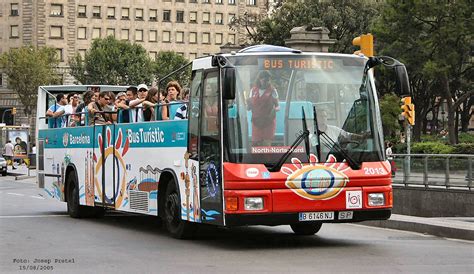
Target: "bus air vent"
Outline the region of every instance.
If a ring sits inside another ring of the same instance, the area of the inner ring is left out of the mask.
[[[139,191],[131,190],[129,191],[130,203],[130,209],[131,209],[143,212],[148,212],[149,210],[149,193],[145,191]]]

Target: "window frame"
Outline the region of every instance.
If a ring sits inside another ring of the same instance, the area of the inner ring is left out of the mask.
[[[50,8],[50,15],[48,16],[53,17],[63,17],[64,15],[63,4],[55,3],[51,3]],[[59,14],[53,14],[53,7],[59,7],[60,9],[60,10]]]
[[[163,10],[163,17],[162,21],[165,22],[171,22],[171,10]]]
[[[20,37],[20,30],[19,25],[10,25],[10,38],[15,38],[15,39]],[[16,29],[16,36],[13,35],[13,30]]]
[[[78,5],[77,17],[80,18],[87,18],[87,6],[85,5]],[[82,12],[81,13],[81,8],[84,8],[84,11]]]
[[[101,19],[101,6],[93,6],[92,11],[92,18],[97,19]],[[95,9],[98,9],[98,12],[96,12],[97,10]]]
[[[87,38],[87,27],[81,27],[83,26],[77,28],[77,39],[80,40],[86,40]],[[84,35],[85,36],[81,37],[80,36],[81,31],[79,30],[83,30],[84,31]]]
[[[107,7],[107,19],[115,20],[116,18],[116,8],[114,7]],[[109,15],[109,11],[111,10],[113,11],[113,15]]]
[[[51,25],[49,29],[49,39],[64,39],[64,37],[63,26],[55,25]],[[60,30],[60,34],[59,36],[55,36],[51,35],[53,34],[53,29],[58,29]]]
[[[144,21],[144,9],[142,8],[135,8],[135,20],[138,21]],[[141,16],[139,16],[139,11],[141,11]]]
[[[156,22],[158,19],[158,9],[150,9],[149,12],[149,21]],[[152,12],[154,12],[154,17],[152,17]]]

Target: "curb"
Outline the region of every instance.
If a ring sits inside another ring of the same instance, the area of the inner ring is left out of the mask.
[[[466,221],[459,221],[459,218],[426,218],[393,214],[389,220],[379,221],[366,221],[361,224],[377,227],[395,229],[416,232],[428,234],[441,237],[474,241],[474,223]]]

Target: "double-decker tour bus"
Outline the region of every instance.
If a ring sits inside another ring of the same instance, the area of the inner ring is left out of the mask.
[[[392,194],[390,165],[385,158],[379,100],[375,87],[372,67],[381,64],[394,68],[400,93],[409,92],[408,77],[404,65],[392,58],[328,53],[307,53],[287,48],[263,45],[250,47],[235,53],[221,54],[195,59],[186,69],[192,70],[189,82],[180,84],[190,89],[189,101],[180,103],[187,108],[186,119],[179,119],[161,120],[155,117],[154,121],[54,128],[50,128],[44,117],[56,94],[72,92],[81,93],[87,91],[88,86],[44,86],[39,88],[37,113],[38,183],[50,197],[67,202],[68,213],[73,217],[83,217],[93,215],[106,209],[159,216],[168,230],[176,238],[190,237],[198,223],[229,227],[247,225],[289,225],[296,234],[310,235],[318,232],[322,223],[333,222],[337,223],[387,219],[391,216]],[[123,92],[127,87],[97,86],[102,91]]]

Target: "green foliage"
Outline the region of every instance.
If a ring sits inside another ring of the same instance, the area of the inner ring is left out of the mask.
[[[469,133],[459,133],[459,142],[462,143],[474,143],[474,135]]]
[[[173,74],[166,78],[165,77],[169,74],[182,67],[190,62],[184,57],[172,51],[160,51],[157,56],[154,65],[154,72],[157,79],[161,82],[164,82],[159,85],[166,85],[166,83],[173,80],[178,81],[182,86],[189,82],[191,75],[191,68],[190,66],[183,70]]]
[[[407,152],[407,147],[406,143],[395,143],[395,144],[392,149],[393,153],[398,154],[406,154]]]
[[[411,148],[411,152],[415,154],[419,153],[422,154],[450,154],[454,152],[454,147],[440,142],[420,142],[418,143],[414,143]]]
[[[382,122],[384,134],[386,136],[394,136],[396,132],[400,130],[400,125],[398,121],[398,117],[401,113],[400,104],[400,98],[395,95],[391,93],[383,96],[380,101],[380,109],[382,117]]]
[[[421,142],[445,142],[445,139],[438,135],[430,135],[426,134],[421,136]]]
[[[0,66],[8,78],[8,86],[17,93],[22,104],[24,105],[26,114],[31,114],[36,105],[37,99],[37,90],[40,85],[57,84],[58,78],[55,69],[59,61],[56,57],[56,49],[47,47],[37,48],[31,46],[26,46],[16,49],[12,49],[8,52],[3,53],[0,57]]]
[[[430,1],[410,1],[388,0],[376,22],[373,29],[380,55],[388,55],[393,56],[406,64],[410,79],[413,95],[413,101],[416,107],[416,121],[424,120],[428,111],[432,108],[437,96],[456,101],[462,95],[472,91],[472,80],[474,76],[473,63],[471,58],[474,24],[472,18],[474,6],[468,0],[452,1],[445,1],[434,3]],[[414,132],[415,140],[420,136],[422,123],[416,122]],[[454,134],[454,122],[451,120],[449,133]],[[456,106],[450,110],[452,120]]]
[[[151,84],[153,76],[153,68],[152,63],[145,49],[140,44],[132,44],[128,41],[120,41],[111,36],[104,39],[95,39],[91,47],[86,53],[84,60],[78,54],[70,61],[71,73],[77,80],[83,84],[98,84],[121,85],[128,85],[132,84],[137,85],[141,83]]]
[[[461,143],[454,145],[454,149],[453,153],[458,154],[468,154],[473,155],[474,153],[474,142],[470,142],[472,143]]]
[[[285,1],[282,6],[277,9],[275,13],[257,23],[256,34],[252,37],[254,43],[258,44],[263,43],[277,45],[285,45],[285,40],[290,38],[290,30],[295,27],[307,26],[310,27],[327,27],[330,32],[329,36],[333,39],[337,39],[336,43],[330,47],[330,51],[335,52],[340,52],[351,53],[355,50],[352,46],[352,39],[364,33],[370,32],[369,27],[374,19],[379,13],[378,7],[381,5],[374,1],[351,0],[316,1],[312,0],[298,1],[294,0],[292,1]]]

